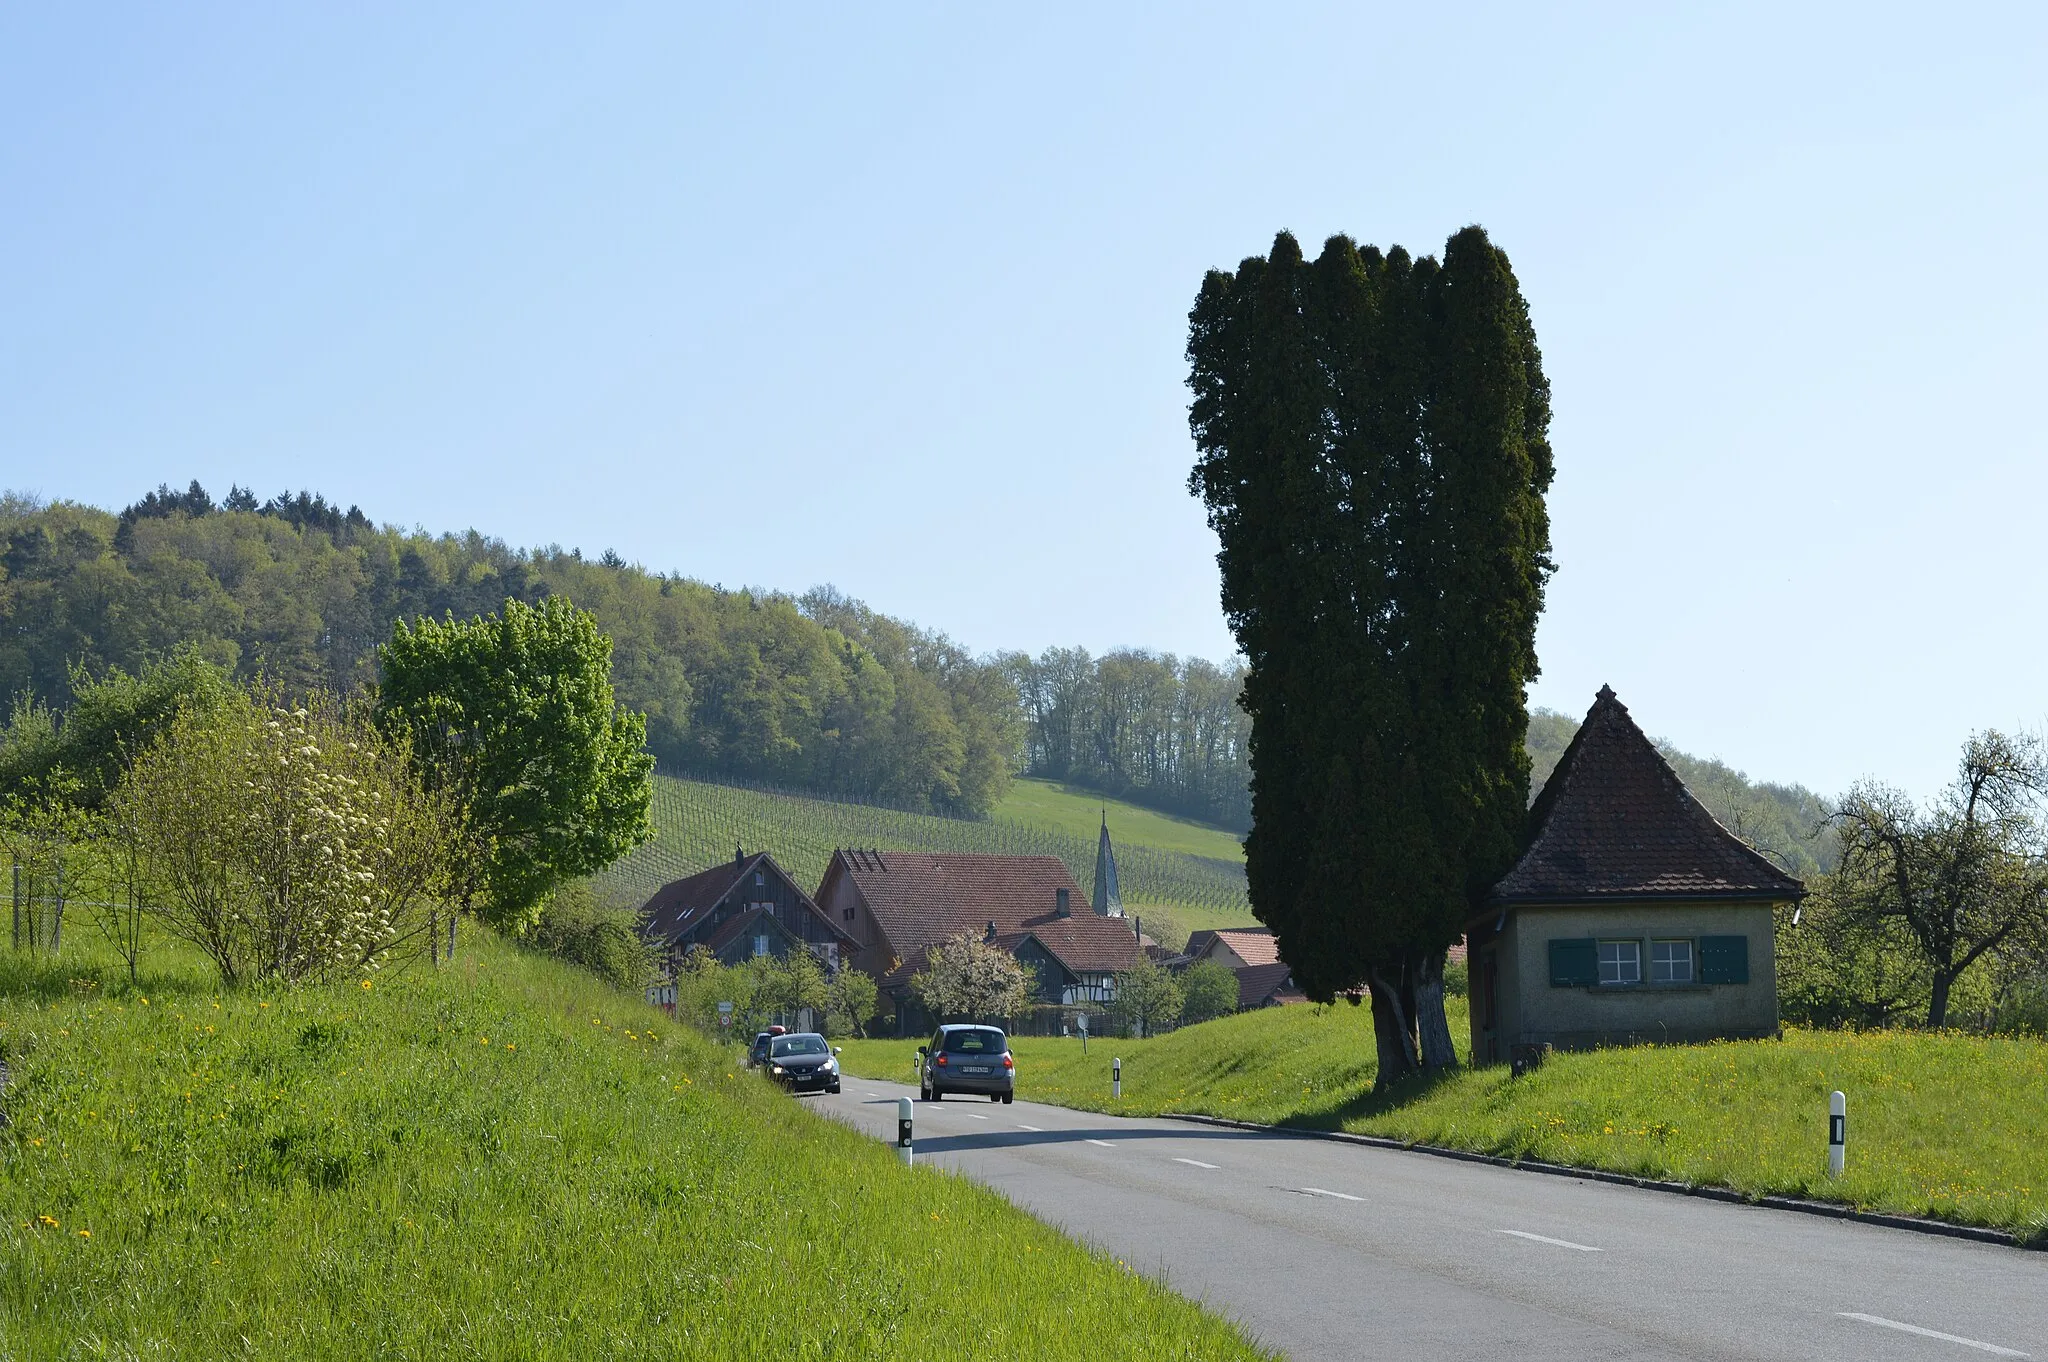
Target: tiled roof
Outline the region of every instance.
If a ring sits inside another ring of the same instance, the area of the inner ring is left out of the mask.
[[[1530,811],[1529,834],[1521,859],[1492,889],[1489,900],[1502,906],[1531,902],[1658,898],[1740,898],[1784,900],[1804,894],[1803,886],[1718,823],[1692,795],[1609,688],[1605,686]]]
[[[983,936],[992,921],[998,938],[1013,948],[1028,933],[1072,971],[1126,970],[1137,960],[1138,944],[1130,920],[1097,917],[1064,865],[1056,857],[972,855],[916,852],[841,850],[834,857],[857,888],[901,962],[882,981],[894,984],[924,966],[926,950],[964,931]],[[1068,890],[1070,916],[1062,920],[1056,913],[1057,890]]]
[[[1186,948],[1188,955],[1201,956],[1207,952],[1212,943],[1220,940],[1249,966],[1272,965],[1280,961],[1275,934],[1266,928],[1200,930],[1192,934]]]
[[[663,886],[652,895],[642,910],[643,931],[650,937],[671,941],[694,923],[697,914],[718,904],[764,854],[758,852],[755,857],[722,864]]]
[[[821,911],[803,888],[787,875],[768,853],[762,851],[661,886],[642,908],[642,932],[651,939],[672,943],[700,922],[753,871],[766,868],[791,887],[800,905],[813,914],[847,944],[853,944],[853,937]]]
[[[1290,988],[1290,969],[1284,963],[1272,962],[1241,967],[1233,971],[1237,978],[1239,994],[1238,1005],[1241,1010],[1263,1007],[1270,1000],[1300,1000],[1299,992]]]

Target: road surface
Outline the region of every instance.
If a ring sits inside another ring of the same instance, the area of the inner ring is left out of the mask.
[[[1840,1359],[1844,1362],[2008,1357],[2048,1360],[2048,1254],[1389,1150],[1168,1120],[1118,1118],[1019,1101],[1007,1106],[959,1097],[916,1105],[916,1158],[984,1182],[1019,1206],[1235,1320],[1254,1338],[1300,1361],[1386,1357],[1501,1359]],[[898,1101],[914,1088],[848,1076],[842,1095],[800,1099],[866,1132],[894,1141]]]

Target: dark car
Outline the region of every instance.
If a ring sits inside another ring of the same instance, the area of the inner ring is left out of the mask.
[[[1004,1032],[994,1026],[951,1024],[939,1027],[928,1045],[920,1046],[920,1095],[923,1100],[941,1101],[946,1093],[987,1095],[991,1101],[1012,1102],[1014,1094],[1014,1063]]]
[[[750,1047],[745,1063],[748,1068],[758,1067],[768,1062],[770,1045],[772,1039],[786,1034],[786,1027],[775,1025],[756,1034]]]
[[[841,1092],[841,1077],[836,1059],[837,1049],[829,1045],[823,1036],[815,1033],[793,1033],[770,1038],[767,1064],[771,1078],[793,1092]]]

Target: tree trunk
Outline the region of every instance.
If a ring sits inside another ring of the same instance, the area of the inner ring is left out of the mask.
[[[1423,962],[1415,992],[1415,1007],[1420,1043],[1422,1068],[1432,1073],[1456,1067],[1458,1061],[1444,1009],[1444,954],[1438,951]]]
[[[1945,1024],[1953,981],[1953,976],[1946,971],[1936,970],[1933,975],[1927,1025],[1929,1029],[1941,1029]]]
[[[1375,1091],[1384,1090],[1418,1071],[1419,1066],[1408,1014],[1402,1003],[1398,989],[1375,970],[1370,979],[1370,996],[1374,1022],[1378,1063]]]

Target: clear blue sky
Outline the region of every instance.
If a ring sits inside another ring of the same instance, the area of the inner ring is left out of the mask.
[[[0,21],[0,484],[117,508],[161,481],[315,489],[388,522],[619,552],[652,568],[793,591],[824,581],[983,650],[1079,643],[1226,656],[1209,532],[1185,488],[1184,318],[1203,271],[1265,250],[1276,228],[1434,251],[1460,225],[1482,222],[1516,262],[1556,388],[1555,577],[1534,700],[1576,714],[1610,681],[1649,730],[1751,772],[1832,791],[1867,773],[1925,792],[1945,779],[1970,729],[2043,723],[2044,245],[2048,177],[2048,9],[1767,5],[1680,18],[1670,6],[1321,8],[728,6],[180,6],[8,6]]]

